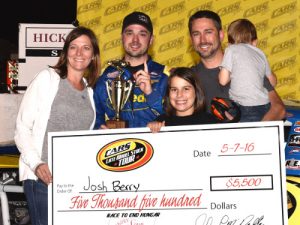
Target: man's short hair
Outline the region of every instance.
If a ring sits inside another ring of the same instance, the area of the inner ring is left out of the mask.
[[[197,19],[204,18],[210,19],[214,21],[215,26],[219,31],[222,30],[222,23],[220,18],[218,14],[212,11],[208,10],[202,10],[198,11],[191,16],[190,15],[189,21],[189,25],[188,23],[189,28],[189,32],[191,32],[192,26],[192,22]]]

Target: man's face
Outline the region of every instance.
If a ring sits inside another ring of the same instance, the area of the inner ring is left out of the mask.
[[[122,40],[124,49],[126,54],[131,57],[138,58],[143,56],[148,54],[147,53],[149,48],[152,43],[152,36],[150,32],[143,26],[135,24],[127,26],[122,34]]]
[[[192,26],[191,32],[190,34],[192,43],[195,50],[201,57],[203,59],[210,59],[214,57],[218,51],[222,51],[221,46],[221,42],[223,38],[223,32],[218,31],[214,24],[213,20],[206,18],[200,18],[193,21]]]

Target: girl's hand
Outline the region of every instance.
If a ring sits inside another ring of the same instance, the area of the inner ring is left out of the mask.
[[[147,125],[147,127],[149,127],[152,133],[156,133],[160,131],[161,129],[161,127],[165,126],[165,121],[161,122],[157,121],[151,121],[153,122],[149,122]]]

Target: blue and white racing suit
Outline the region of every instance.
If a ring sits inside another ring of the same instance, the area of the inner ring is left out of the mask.
[[[166,93],[167,84],[168,76],[168,72],[165,66],[155,62],[151,58],[147,61],[148,69],[149,73],[151,77],[152,93],[148,95],[144,94],[138,86],[133,86],[133,96],[129,99],[120,113],[120,118],[128,122],[128,127],[132,128],[135,127],[146,127],[147,123],[154,120],[158,116],[164,112],[163,103],[163,99]],[[113,119],[115,117],[115,113],[114,109],[113,109],[106,90],[106,81],[116,79],[114,78],[118,75],[118,71],[114,67],[108,66],[98,80],[95,86],[94,93],[94,97],[96,109],[96,120],[94,129],[99,129],[102,124],[105,124],[105,118]]]

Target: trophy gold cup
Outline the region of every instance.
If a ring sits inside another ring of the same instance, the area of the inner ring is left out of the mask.
[[[125,128],[127,125],[126,121],[122,120],[120,117],[120,113],[123,108],[127,102],[132,91],[133,85],[133,81],[129,80],[123,78],[122,75],[124,73],[124,69],[129,63],[123,60],[112,60],[108,62],[108,66],[109,65],[117,69],[119,74],[118,75],[114,80],[110,80],[106,81],[106,89],[111,105],[115,112],[115,116],[113,119],[109,120],[106,121],[106,126],[111,129],[118,128]]]

